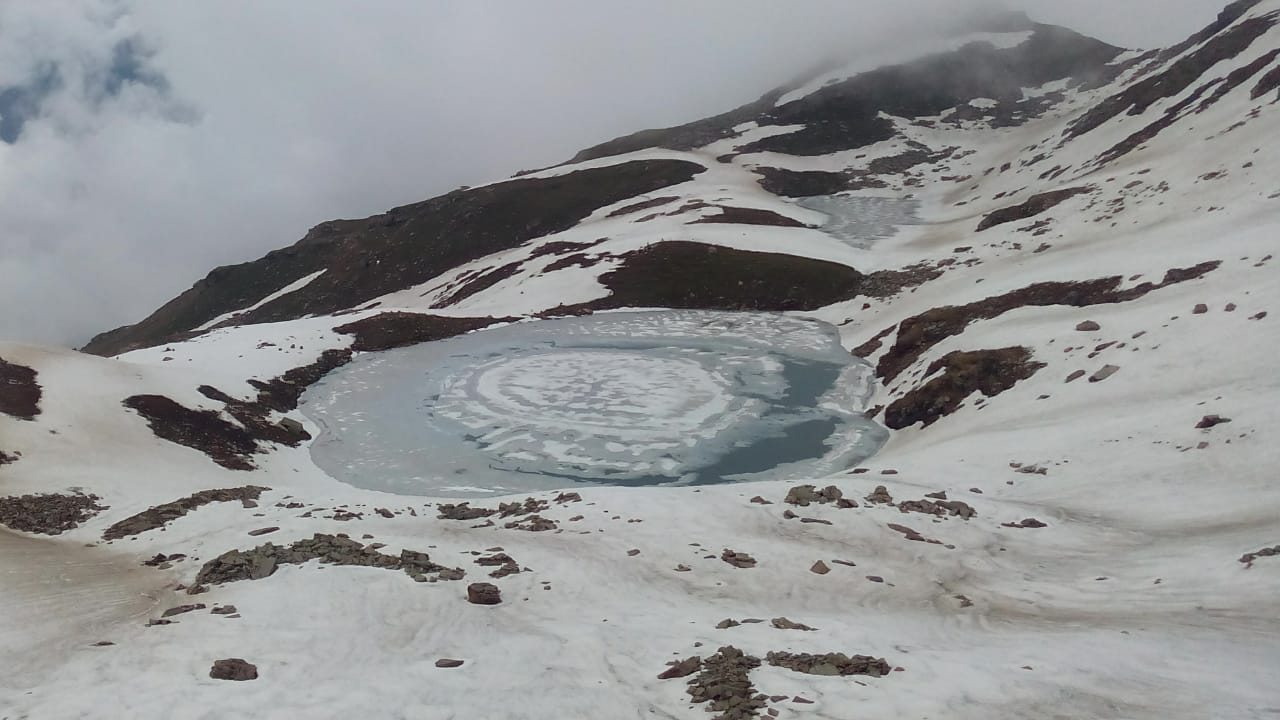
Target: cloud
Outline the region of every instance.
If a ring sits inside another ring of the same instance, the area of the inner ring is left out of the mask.
[[[132,0],[70,0],[59,3],[0,3],[0,338],[77,345],[96,332],[139,319],[218,265],[244,261],[293,242],[321,220],[367,215],[447,191],[563,160],[582,148],[637,129],[678,123],[741,105],[831,55],[869,51],[927,34],[957,11],[957,0],[815,0],[784,4],[759,0],[654,0],[644,3],[587,1],[363,3],[317,0],[157,3]],[[1154,45],[1174,41],[1213,17],[1216,0],[1026,1],[1029,11],[1051,21],[1086,24],[1113,42]]]

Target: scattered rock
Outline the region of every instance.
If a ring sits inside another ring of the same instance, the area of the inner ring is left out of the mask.
[[[231,658],[214,661],[209,676],[214,679],[234,681],[245,681],[257,679],[259,675],[257,667],[240,658]]]
[[[277,526],[272,526],[256,529],[248,532],[248,536],[259,536],[272,533],[281,529]]]
[[[778,617],[771,620],[771,625],[776,629],[787,630],[816,631],[816,628],[800,623],[794,622],[785,617]]]
[[[745,569],[755,567],[757,562],[753,557],[746,553],[736,552],[726,548],[724,549],[720,558],[723,561],[738,568]]]
[[[1280,556],[1280,544],[1269,548],[1264,548],[1253,552],[1247,553],[1241,556],[1238,561],[1246,565],[1246,567],[1252,567],[1252,563],[1259,558]]]
[[[727,618],[721,621],[715,625],[716,629],[728,629],[734,627],[740,626],[742,623],[732,619]]]
[[[461,666],[465,663],[463,660],[448,658],[440,658],[435,663],[435,667],[440,668],[456,668]]]
[[[632,557],[637,556],[642,552],[638,549],[632,549],[627,551],[627,555]]]
[[[749,500],[751,503],[765,505],[773,503],[760,496],[755,496]]]
[[[281,564],[301,564],[317,558],[325,564],[372,567],[403,571],[416,581],[450,580],[461,579],[465,573],[461,569],[444,567],[431,562],[427,554],[404,549],[399,557],[380,553],[375,549],[347,537],[316,533],[312,538],[297,541],[286,547],[267,543],[248,551],[232,550],[206,562],[197,576],[197,587],[244,580],[254,580],[270,577]],[[197,589],[193,587],[187,592],[194,595]]]
[[[822,561],[820,560],[811,565],[810,572],[821,575],[827,574],[832,570]]]
[[[469,603],[484,605],[495,605],[501,603],[501,593],[499,588],[495,585],[488,583],[471,583],[467,589],[467,598]]]
[[[497,513],[495,509],[470,507],[468,501],[456,504],[438,504],[438,519],[466,521],[489,517]]]
[[[1195,426],[1196,429],[1207,429],[1212,428],[1218,425],[1232,422],[1231,418],[1225,418],[1215,414],[1205,415]]]
[[[1089,377],[1089,382],[1094,383],[1100,382],[1106,380],[1120,370],[1120,367],[1107,364]]]
[[[177,606],[164,611],[160,617],[167,618],[182,614],[188,613],[193,611],[205,609],[206,605],[202,603],[196,603]]]
[[[215,615],[233,615],[239,613],[235,605],[224,605],[222,606],[213,608],[210,612]]]
[[[1094,321],[1083,321],[1077,325],[1075,329],[1082,332],[1093,332],[1101,330],[1100,324]]]
[[[1201,303],[1194,306],[1192,313],[1197,315],[1204,314],[1208,313],[1209,307],[1205,304]]]
[[[881,485],[875,488],[872,493],[866,496],[865,500],[873,504],[893,504],[893,499],[885,486]]]
[[[1047,524],[1040,521],[1034,518],[1026,518],[1019,522],[1013,523],[1002,523],[1002,527],[1030,529],[1034,529],[1047,527]]]
[[[790,489],[784,499],[785,503],[802,507],[806,507],[813,503],[825,504],[838,502],[843,499],[843,493],[838,487],[831,485],[819,490],[813,485],[800,485]]]
[[[663,680],[687,677],[700,670],[702,666],[702,661],[700,657],[696,656],[692,656],[682,660],[668,662],[669,668],[657,676],[657,679]]]
[[[761,664],[760,659],[746,654],[732,646],[720,647],[717,653],[703,660],[700,673],[689,681],[687,691],[694,703],[710,703],[707,711],[722,713],[717,717],[723,720],[745,720],[756,717],[759,711],[766,706],[766,695],[756,693],[749,677],[750,672]]]
[[[1076,370],[1069,374],[1065,380],[1066,384],[1072,382],[1084,376],[1087,373],[1083,370]]]
[[[867,575],[866,578],[869,581],[877,583],[885,583],[883,577],[879,576],[871,575]]]
[[[890,673],[891,668],[885,659],[862,655],[849,656],[842,653],[831,653],[818,655],[805,653],[769,652],[766,656],[766,660],[770,665],[808,674],[828,676],[839,676],[862,675],[873,677],[882,677]]]
[[[0,497],[0,524],[17,531],[40,534],[56,535],[75,528],[106,508],[98,503],[100,499],[97,495],[44,493],[16,496]]]

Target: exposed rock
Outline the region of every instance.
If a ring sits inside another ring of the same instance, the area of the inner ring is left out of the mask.
[[[1087,373],[1083,370],[1075,370],[1067,376],[1064,383],[1069,383],[1074,381],[1084,376]]]
[[[1089,377],[1089,382],[1094,383],[1106,380],[1120,370],[1120,367],[1109,364],[1102,367]]]
[[[895,379],[924,353],[947,338],[960,334],[971,322],[994,318],[1021,307],[1062,305],[1076,307],[1125,302],[1138,299],[1155,290],[1202,277],[1220,266],[1220,261],[1210,261],[1192,267],[1168,270],[1160,283],[1145,282],[1129,288],[1121,288],[1125,276],[1116,276],[1084,281],[1037,283],[1024,288],[963,305],[934,308],[902,321],[893,346],[881,356],[877,364],[877,373],[886,383]]]
[[[746,553],[736,552],[729,549],[724,549],[720,558],[723,561],[738,568],[754,568],[758,561]]]
[[[490,583],[471,583],[467,589],[467,598],[469,603],[484,605],[495,605],[501,603],[501,591],[497,586]]]
[[[658,679],[663,680],[686,677],[700,670],[702,665],[701,657],[696,656],[692,656],[683,660],[668,662],[669,668],[657,676]]]
[[[534,532],[540,532],[554,530],[559,526],[555,521],[536,515],[530,515],[519,520],[506,523],[504,527],[508,529],[515,529]]]
[[[978,232],[1003,224],[1033,217],[1049,210],[1067,200],[1080,194],[1092,192],[1095,188],[1091,186],[1082,186],[1046,192],[1035,195],[1018,205],[997,210],[985,216],[976,228]]]
[[[237,606],[229,604],[213,608],[210,612],[215,615],[233,615],[238,613]]]
[[[1246,567],[1252,567],[1252,563],[1259,558],[1280,556],[1280,544],[1269,548],[1264,548],[1253,552],[1247,553],[1241,556],[1238,561],[1246,565]]]
[[[6,361],[0,357],[0,413],[20,420],[33,421],[41,412],[39,405],[42,395],[42,389],[37,380],[38,372],[32,368]]]
[[[201,602],[194,604],[186,604],[167,609],[161,615],[162,618],[167,618],[182,614],[188,613],[193,611],[205,609],[207,606]]]
[[[821,575],[829,574],[830,568],[823,561],[819,560],[814,563],[810,568],[810,572]]]
[[[1218,425],[1232,422],[1231,418],[1225,418],[1215,414],[1205,415],[1195,426],[1196,429],[1207,429],[1212,428]]]
[[[815,675],[836,676],[864,675],[872,677],[882,677],[890,673],[891,667],[884,659],[863,655],[848,656],[842,653],[817,654],[781,652],[769,652],[766,656],[766,661],[773,666],[786,668],[798,672]]]
[[[0,497],[0,524],[17,531],[40,534],[56,535],[75,528],[106,508],[98,503],[100,499],[97,495],[47,493]]]
[[[787,630],[816,631],[816,628],[800,623],[794,622],[785,617],[778,617],[771,620],[771,625],[776,629]]]
[[[732,619],[725,619],[716,624],[716,629],[728,629],[734,627],[740,626],[742,623]]]
[[[488,517],[497,514],[498,510],[487,508],[471,507],[467,501],[457,504],[441,504],[437,505],[438,519],[443,519],[467,521]]]
[[[214,679],[236,681],[256,680],[259,676],[257,667],[240,658],[230,658],[214,661],[209,676]]]
[[[383,554],[350,538],[317,533],[312,538],[298,541],[287,547],[267,543],[248,551],[232,550],[205,563],[196,578],[198,586],[264,578],[271,575],[283,564],[300,564],[317,559],[326,564],[373,567],[394,570],[401,570],[417,581],[436,579],[445,580],[460,579],[465,573],[461,569],[444,567],[431,562],[425,553],[403,550],[399,557]]]
[[[465,662],[462,660],[447,658],[440,658],[435,663],[435,667],[440,668],[456,668],[462,666]]]
[[[866,496],[865,500],[873,504],[893,504],[893,499],[885,486],[879,485],[874,489],[872,493]]]
[[[520,568],[517,562],[510,556],[505,553],[500,552],[489,556],[479,557],[475,560],[476,564],[489,567],[497,567],[497,569],[491,572],[489,576],[496,579],[520,572]]]
[[[754,496],[748,501],[754,504],[759,504],[763,505],[772,504],[772,501],[769,501],[764,498],[760,496]]]
[[[814,485],[800,485],[790,489],[784,499],[785,503],[798,506],[806,507],[813,503],[825,504],[830,503],[836,503],[843,498],[843,492],[837,487],[832,484],[818,491]]]
[[[1031,361],[1032,353],[1029,348],[1015,346],[994,350],[954,351],[929,365],[925,374],[933,378],[923,385],[915,388],[893,402],[885,409],[885,425],[892,429],[902,429],[922,422],[926,427],[957,410],[968,396],[977,391],[989,398],[1007,391],[1020,381],[1029,378],[1046,364]],[[934,376],[940,369],[942,374]]]
[[[250,536],[259,536],[272,533],[281,529],[277,526],[270,526],[249,531],[246,533]]]
[[[375,352],[450,338],[499,323],[516,320],[508,317],[454,317],[408,312],[387,312],[335,327],[334,332],[355,336],[350,349],[362,352]],[[450,297],[449,302],[457,302],[465,297],[464,291],[474,293],[484,288],[470,285],[455,293],[463,297]],[[497,282],[502,277],[493,277],[491,282]]]
[[[528,497],[522,502],[500,503],[498,510],[500,518],[506,518],[516,516],[527,515],[548,509],[549,505],[546,501]]]
[[[1208,313],[1209,307],[1205,304],[1201,303],[1195,305],[1191,313],[1196,315]]]
[[[1040,521],[1034,518],[1026,518],[1019,522],[1013,523],[1002,523],[1002,527],[1019,528],[1034,529],[1047,527],[1047,524]]]
[[[1088,332],[1093,332],[1101,330],[1100,324],[1094,321],[1084,321],[1076,325],[1076,331]]]
[[[720,647],[718,652],[704,659],[699,674],[689,682],[687,691],[694,703],[709,703],[708,712],[722,713],[716,717],[723,720],[742,720],[755,717],[766,704],[766,696],[757,693],[749,678],[750,671],[760,666],[759,658],[746,655],[740,650],[732,646]]]
[[[104,531],[102,539],[113,540],[131,536],[162,527],[194,510],[211,503],[253,500],[257,500],[263,491],[269,491],[270,488],[250,485],[243,487],[200,491],[184,498],[150,508],[113,524]]]

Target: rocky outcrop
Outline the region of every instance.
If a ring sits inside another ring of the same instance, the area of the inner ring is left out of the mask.
[[[214,661],[209,675],[212,679],[235,681],[243,681],[254,680],[259,677],[257,667],[241,658],[230,658]]]
[[[1018,346],[992,350],[966,351],[954,351],[934,362],[926,369],[925,376],[941,373],[924,384],[911,390],[888,406],[885,411],[885,424],[892,429],[902,429],[921,422],[927,426],[956,411],[973,392],[981,392],[988,398],[996,396],[1012,388],[1017,382],[1029,378],[1046,364],[1032,361],[1032,352],[1028,348]]]
[[[0,357],[0,413],[21,420],[34,420],[41,411],[39,405],[42,395],[42,389],[37,380],[38,372],[32,368],[6,361]]]
[[[218,489],[201,491],[175,501],[155,506],[113,524],[103,532],[103,539],[108,541],[137,535],[147,531],[157,529],[205,505],[216,502],[251,501],[257,500],[263,492],[271,488],[250,485],[236,488]]]
[[[220,584],[237,581],[262,579],[274,574],[280,565],[305,563],[316,559],[325,564],[371,567],[403,571],[417,581],[452,580],[460,579],[466,574],[462,569],[445,567],[433,563],[425,553],[403,550],[400,556],[383,554],[373,547],[343,536],[316,533],[312,538],[297,541],[288,546],[283,546],[267,543],[247,551],[231,550],[209,561],[201,568],[195,581],[199,585]]]

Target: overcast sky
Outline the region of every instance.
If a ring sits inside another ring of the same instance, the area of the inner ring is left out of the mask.
[[[329,218],[366,216],[450,190],[565,159],[578,149],[634,130],[691,120],[747,102],[829,55],[885,42],[906,43],[924,24],[956,12],[960,0],[808,0],[794,3],[748,0],[537,0],[486,1],[204,0],[8,0],[0,3],[0,339],[79,346],[96,332],[140,319],[220,264],[245,261],[296,241],[313,225]],[[1176,42],[1211,20],[1226,0],[1026,0],[1011,3],[1040,20],[1065,25],[1126,47],[1156,47]]]

